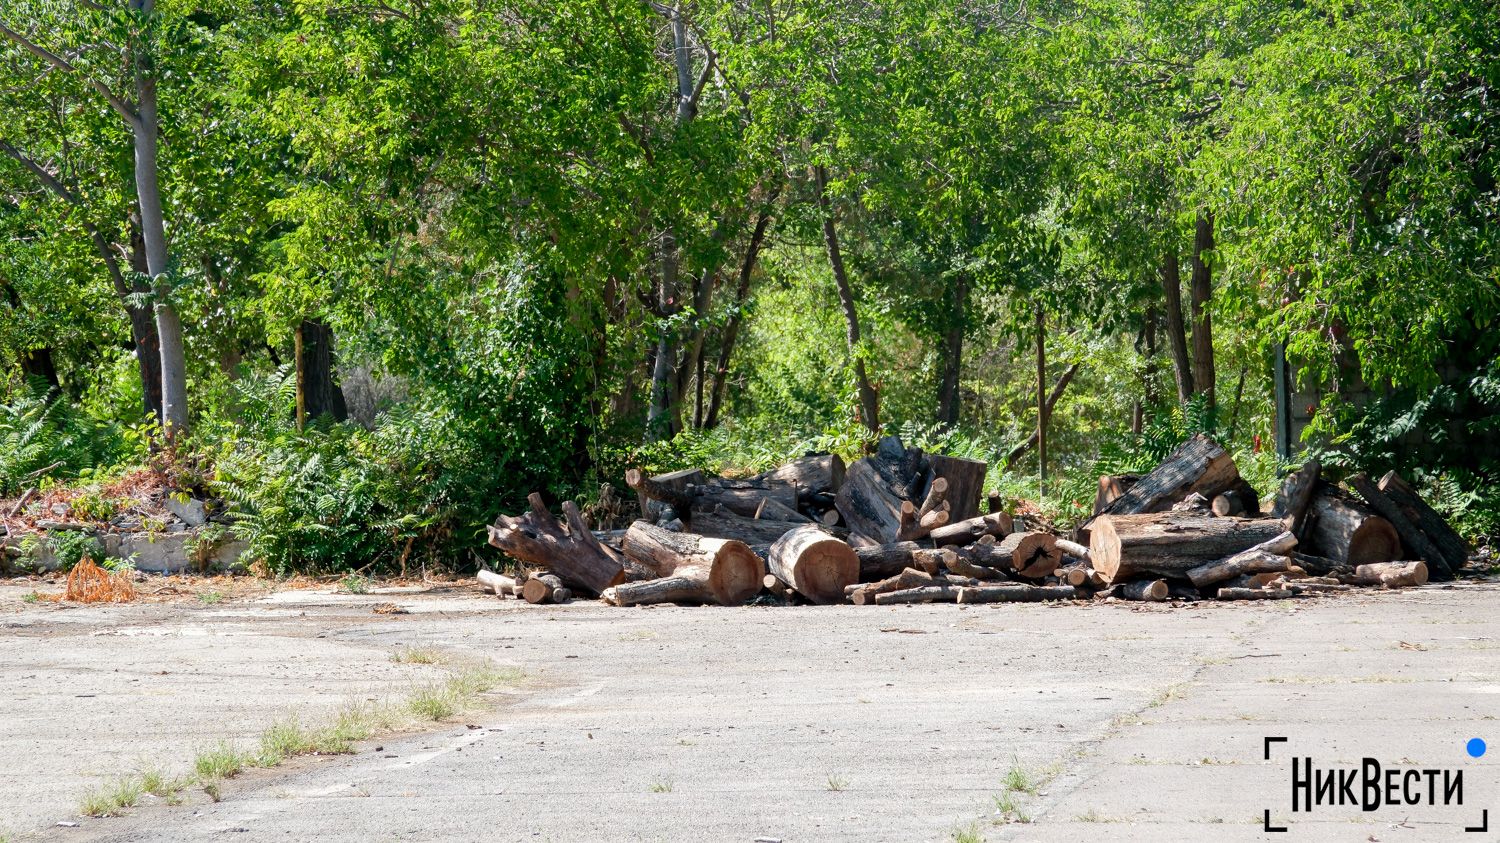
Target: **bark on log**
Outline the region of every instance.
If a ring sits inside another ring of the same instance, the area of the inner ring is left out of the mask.
[[[873,597],[875,605],[883,605],[913,603],[946,602],[956,602],[960,591],[964,587],[951,585],[933,585],[912,588],[878,594]]]
[[[1277,589],[1261,588],[1257,589],[1241,588],[1220,588],[1217,594],[1217,600],[1256,600],[1291,599],[1295,594],[1289,589]]]
[[[965,545],[974,543],[986,534],[1001,537],[1009,534],[1013,529],[1014,519],[1004,512],[988,514],[936,528],[929,533],[928,538],[937,545]]]
[[[1291,563],[1285,555],[1296,547],[1298,541],[1290,531],[1283,531],[1271,539],[1239,553],[1187,570],[1187,578],[1196,586],[1203,587],[1244,574],[1281,571],[1287,570]]]
[[[1211,508],[1214,514],[1222,517],[1233,516],[1257,517],[1261,514],[1258,492],[1242,477],[1233,487],[1212,499]]]
[[[1093,567],[1109,582],[1117,582],[1145,574],[1182,577],[1192,568],[1239,552],[1271,539],[1283,532],[1281,523],[1270,519],[1251,520],[1171,513],[1102,516],[1094,521],[1091,531],[1090,556]]]
[[[535,567],[548,570],[560,577],[567,586],[594,594],[625,580],[625,569],[621,559],[608,550],[595,538],[572,501],[565,501],[562,505],[569,527],[565,530],[546,508],[539,494],[533,493],[527,497],[532,509],[517,517],[501,515],[489,529],[489,542],[512,557]]]
[[[530,575],[522,586],[521,596],[530,604],[538,604],[567,603],[571,598],[571,592],[555,574],[542,572]]]
[[[670,505],[682,516],[691,511],[691,497],[680,497],[690,485],[701,485],[704,481],[703,472],[695,468],[648,477],[638,469],[629,469],[626,474],[626,484],[637,492],[641,512],[646,520],[655,521],[659,519],[663,506]]]
[[[1449,569],[1455,573],[1467,564],[1471,551],[1469,544],[1396,472],[1390,471],[1380,480],[1378,488],[1394,501],[1442,553]]]
[[[1034,579],[1051,575],[1061,563],[1062,552],[1057,545],[1057,539],[1050,534],[1038,532],[1019,532],[1008,535],[997,545],[996,555],[1009,558],[1009,567],[1020,576]]]
[[[1123,495],[1140,480],[1140,475],[1130,474],[1123,475],[1106,475],[1100,476],[1092,515],[1100,515],[1109,504]]]
[[[1202,434],[1196,434],[1180,446],[1158,466],[1142,478],[1127,491],[1104,507],[1103,514],[1110,515],[1134,514],[1164,511],[1192,491],[1211,498],[1234,486],[1240,475],[1233,460],[1219,444]]]
[[[1290,559],[1299,567],[1315,576],[1352,576],[1352,568],[1345,564],[1323,557],[1296,551],[1289,553]]]
[[[1404,561],[1400,562],[1370,563],[1358,565],[1354,571],[1353,578],[1355,583],[1363,585],[1382,585],[1389,588],[1418,586],[1428,582],[1428,566],[1420,561]]]
[[[1219,590],[1241,588],[1260,589],[1271,587],[1273,583],[1284,582],[1285,572],[1274,571],[1270,572],[1242,574],[1224,581],[1218,585]]]
[[[1427,562],[1430,575],[1434,581],[1450,581],[1453,576],[1444,554],[1392,499],[1388,496],[1364,473],[1358,473],[1347,479],[1350,485],[1374,511],[1391,523],[1406,550],[1410,551],[1409,556],[1413,555]]]
[[[669,592],[680,596],[669,598],[672,602],[687,601],[716,603],[720,605],[739,605],[754,596],[761,590],[766,572],[763,561],[745,543],[735,540],[704,537],[696,534],[672,532],[643,521],[636,521],[629,529],[623,541],[623,549],[626,556],[652,569],[658,578],[675,578],[682,582],[659,586],[653,597]],[[634,603],[643,602],[638,591],[621,598]],[[694,594],[685,593],[690,586],[699,590]]]
[[[482,588],[500,597],[512,596],[517,583],[514,578],[485,570],[481,568],[475,576]]]
[[[1318,554],[1348,565],[1391,562],[1399,557],[1401,548],[1399,536],[1391,523],[1364,506],[1325,489],[1315,496],[1309,510],[1310,522],[1307,526],[1305,539],[1309,549]]]
[[[1089,551],[1087,547],[1081,544],[1066,539],[1056,538],[1056,547],[1065,555],[1086,563],[1090,561]]]
[[[1121,583],[1116,592],[1119,597],[1126,600],[1148,602],[1160,602],[1168,598],[1169,590],[1166,580],[1143,580]]]
[[[752,547],[768,546],[789,531],[803,525],[799,523],[746,518],[727,511],[703,512],[694,513],[691,523],[692,532],[707,537],[739,540]]]
[[[692,509],[688,511],[678,509],[679,515],[684,515],[690,524],[698,511],[726,510],[745,517],[755,517],[761,506],[763,499],[768,499],[786,510],[797,511],[797,493],[790,484],[773,482],[764,485],[750,486],[741,484],[729,485],[708,484],[689,486],[685,492],[692,496]]]
[[[859,581],[860,563],[855,551],[847,544],[815,526],[806,525],[786,533],[771,546],[768,561],[769,571],[816,604],[839,603],[843,599],[845,586]]]
[[[977,564],[965,554],[955,553],[952,559],[947,565],[948,569],[954,573],[980,580],[1003,580],[1008,579],[1003,571],[997,568]]]
[[[1040,586],[1020,584],[961,587],[957,590],[956,602],[963,604],[1009,602],[1039,602],[1053,600],[1068,600],[1077,598],[1076,588],[1068,585]]]
[[[808,523],[812,520],[795,509],[790,508],[772,497],[764,496],[752,516],[755,520],[767,520],[800,523]]]
[[[1190,492],[1180,501],[1172,505],[1169,511],[1179,513],[1207,515],[1212,512],[1210,499],[1197,492]]]
[[[836,493],[844,481],[846,468],[842,458],[835,454],[819,454],[801,457],[776,469],[757,476],[758,480],[788,483],[796,490],[800,502],[813,495],[824,493]]]
[[[949,505],[949,522],[960,522],[977,516],[981,513],[979,504],[988,467],[985,462],[941,455],[928,455],[930,485],[940,479],[946,481],[946,499]]]
[[[874,603],[874,598],[880,594],[910,589],[934,584],[934,576],[924,571],[908,568],[896,575],[874,582],[856,586],[849,596],[855,605],[869,605]]]
[[[856,549],[856,555],[859,561],[860,571],[859,579],[863,582],[874,582],[897,574],[912,565],[913,554],[922,547],[914,542],[900,542]]]
[[[857,461],[849,468],[843,485],[836,496],[835,505],[852,531],[881,543],[897,541],[901,525],[901,502],[916,499],[928,467],[927,459],[920,449],[904,447],[898,437],[889,436],[881,439],[874,454]]]
[[[789,590],[787,585],[774,575],[768,573],[763,578],[763,587],[771,594],[778,597],[785,597]]]
[[[1272,513],[1273,517],[1283,519],[1286,523],[1286,529],[1292,532],[1300,539],[1305,539],[1306,516],[1314,494],[1318,486],[1321,467],[1318,460],[1312,459],[1303,464],[1300,468],[1286,476],[1278,492]]]

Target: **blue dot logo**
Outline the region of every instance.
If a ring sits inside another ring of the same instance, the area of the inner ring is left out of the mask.
[[[1478,758],[1484,755],[1487,748],[1484,740],[1476,737],[1469,740],[1466,745],[1467,753],[1474,758]]]

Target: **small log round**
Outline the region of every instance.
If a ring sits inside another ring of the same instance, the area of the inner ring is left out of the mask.
[[[1353,578],[1355,583],[1362,585],[1380,585],[1390,588],[1420,586],[1428,581],[1429,572],[1426,563],[1419,561],[1407,561],[1403,562],[1375,563],[1359,565],[1355,568]]]
[[[846,543],[832,536],[817,526],[806,525],[787,532],[770,546],[768,561],[769,571],[817,605],[842,602],[845,587],[859,580],[860,561],[853,549]]]
[[[1010,534],[1000,541],[995,552],[999,556],[1009,558],[1009,565],[1019,576],[1035,579],[1050,575],[1056,571],[1062,560],[1062,551],[1058,548],[1056,536],[1040,532],[1019,532]]]

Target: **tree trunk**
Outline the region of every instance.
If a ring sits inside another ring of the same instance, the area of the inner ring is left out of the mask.
[[[814,526],[803,526],[786,533],[771,546],[768,558],[769,571],[813,602],[818,604],[837,603],[843,600],[846,586],[859,581],[860,563],[855,551],[843,542]]]
[[[1356,584],[1365,585],[1382,585],[1390,588],[1419,586],[1428,582],[1428,569],[1424,562],[1417,561],[1362,564],[1355,568],[1353,579]]]
[[[846,327],[846,343],[853,362],[863,425],[873,433],[878,433],[880,428],[877,395],[868,378],[861,341],[861,332],[856,300],[843,260],[833,215],[832,205],[827,189],[827,173],[822,165],[814,167],[819,206],[822,213],[822,227],[825,246],[831,270],[835,280]]]
[[[1346,499],[1327,488],[1315,495],[1310,507],[1305,539],[1311,552],[1353,566],[1371,563],[1385,563],[1399,558],[1401,550],[1400,538],[1392,524],[1362,505]]]
[[[27,378],[39,380],[45,383],[50,390],[55,391],[60,389],[61,385],[51,349],[45,346],[40,348],[23,352],[20,360],[23,373]]]
[[[1240,477],[1234,461],[1224,449],[1202,433],[1195,435],[1180,446],[1165,460],[1121,495],[1103,507],[1102,513],[1116,515],[1158,512],[1168,509],[1189,493],[1196,492],[1209,499],[1235,486]]]
[[[1046,327],[1044,311],[1039,303],[1035,311],[1036,335],[1036,397],[1038,413],[1036,430],[1038,461],[1039,487],[1038,488],[1039,498],[1045,498],[1047,477],[1047,444],[1046,435],[1048,420],[1048,406],[1046,398],[1046,370],[1045,337]]]
[[[1365,473],[1359,473],[1348,478],[1348,482],[1373,510],[1392,524],[1399,536],[1406,554],[1402,557],[1410,559],[1413,555],[1426,561],[1435,581],[1452,580],[1452,575],[1443,554],[1413,522],[1397,504],[1387,495]]]
[[[1276,537],[1283,532],[1282,523],[1270,519],[1248,520],[1176,513],[1150,513],[1127,515],[1102,515],[1093,522],[1090,532],[1090,559],[1094,569],[1112,583],[1143,575],[1185,577],[1191,568],[1235,554]]]
[[[952,300],[948,315],[949,325],[943,336],[943,348],[939,381],[937,422],[941,426],[952,428],[959,423],[961,412],[961,402],[960,389],[963,343],[967,325],[968,277],[960,272],[951,289]]]
[[[674,387],[678,353],[675,330],[670,324],[672,318],[680,309],[677,303],[679,258],[675,238],[669,233],[663,235],[661,246],[661,271],[657,292],[657,305],[659,309],[658,329],[660,333],[657,343],[652,371],[650,402],[648,406],[646,438],[648,442],[670,439],[675,432],[672,425]]]
[[[769,203],[760,212],[742,261],[736,290],[735,307],[726,324],[721,340],[707,415],[704,424],[705,428],[713,428],[717,426],[725,392],[729,365],[748,301],[753,271],[772,218]]]
[[[767,472],[757,475],[754,479],[761,482],[776,482],[789,484],[796,490],[799,504],[806,504],[812,496],[835,493],[842,487],[846,474],[846,467],[841,457],[835,454],[810,454]]]
[[[1456,572],[1467,564],[1470,551],[1468,543],[1429,505],[1396,472],[1390,471],[1380,480],[1378,486],[1433,543],[1442,554],[1450,571]]]
[[[1180,271],[1178,257],[1175,249],[1169,249],[1164,259],[1161,271],[1161,280],[1165,301],[1166,328],[1173,364],[1179,402],[1185,405],[1194,393],[1194,377],[1189,356],[1182,308]]]
[[[696,534],[714,538],[735,539],[748,545],[760,553],[786,533],[803,525],[796,522],[761,520],[740,516],[726,510],[711,512],[699,512],[692,514],[691,527]]]
[[[922,490],[921,485],[929,464],[920,449],[904,447],[897,437],[889,436],[881,439],[874,454],[859,460],[849,467],[844,482],[835,499],[836,507],[851,530],[875,544],[891,543],[902,539],[901,503],[914,499]]]
[[[335,377],[336,358],[333,332],[327,325],[317,320],[304,319],[299,327],[301,344],[299,372],[301,376],[299,384],[302,392],[302,403],[307,419],[314,419],[329,414],[337,421],[347,421],[347,408],[342,390]]]
[[[1191,300],[1193,355],[1193,378],[1197,391],[1205,396],[1209,419],[1213,418],[1216,411],[1215,383],[1216,379],[1209,305],[1212,295],[1212,271],[1203,256],[1214,249],[1213,218],[1212,213],[1204,212],[1197,215],[1191,277]]]
[[[1158,318],[1156,305],[1150,305],[1145,309],[1143,329],[1144,360],[1143,375],[1143,401],[1134,402],[1132,417],[1132,433],[1138,435],[1144,430],[1144,407],[1156,407],[1159,403],[1156,380],[1158,362],[1156,333]]]

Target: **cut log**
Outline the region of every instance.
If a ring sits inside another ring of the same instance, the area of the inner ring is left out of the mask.
[[[1165,511],[1192,491],[1210,499],[1232,487],[1239,478],[1238,470],[1232,458],[1220,445],[1205,435],[1197,434],[1180,446],[1160,464],[1117,498],[1105,505],[1102,512],[1107,515],[1124,515]]]
[[[1091,529],[1090,559],[1093,566],[1108,582],[1117,582],[1147,574],[1182,577],[1192,568],[1239,552],[1271,539],[1283,532],[1281,522],[1269,519],[1253,520],[1172,513],[1102,516],[1095,520]]]
[[[769,573],[763,576],[763,587],[771,594],[778,597],[785,597],[789,590],[787,585],[774,575]]]
[[[980,515],[979,504],[988,467],[985,462],[941,455],[928,455],[930,486],[940,479],[946,482],[946,499],[949,504],[949,522],[963,521]]]
[[[1310,522],[1307,526],[1305,540],[1311,551],[1339,562],[1355,566],[1368,563],[1391,562],[1400,556],[1400,538],[1391,523],[1364,506],[1347,499],[1327,488],[1315,495],[1309,510]]]
[[[1289,599],[1294,596],[1293,590],[1285,589],[1277,589],[1261,588],[1257,589],[1241,588],[1220,588],[1216,596],[1218,600],[1258,600]]]
[[[792,461],[778,468],[757,476],[757,480],[787,483],[795,489],[800,501],[805,502],[813,496],[822,493],[836,493],[843,483],[846,471],[842,458],[835,454],[811,454]]]
[[[482,588],[498,596],[505,597],[512,596],[517,583],[514,578],[485,570],[481,568],[475,576]]]
[[[1190,492],[1180,501],[1170,507],[1171,512],[1194,514],[1208,514],[1212,511],[1210,499],[1197,492]]]
[[[1248,482],[1241,477],[1234,486],[1212,499],[1210,507],[1214,514],[1222,517],[1233,516],[1243,516],[1252,517],[1260,515],[1259,495]]]
[[[960,591],[964,587],[951,585],[934,585],[906,589],[878,594],[873,597],[875,605],[883,605],[913,603],[946,602],[956,602]]]
[[[1318,460],[1311,459],[1285,477],[1276,498],[1272,513],[1273,517],[1283,519],[1287,529],[1300,539],[1305,539],[1306,517],[1314,494],[1318,487],[1321,467]]]
[[[653,521],[659,520],[663,506],[670,505],[681,515],[690,511],[692,498],[683,496],[688,486],[704,484],[704,474],[698,469],[689,469],[648,477],[638,469],[631,469],[626,471],[626,484],[637,493],[642,514],[645,519]]]
[[[916,542],[899,542],[869,547],[855,549],[860,568],[860,581],[867,583],[877,581],[898,574],[903,570],[913,566],[912,562],[914,553],[922,548]]]
[[[924,571],[909,568],[896,575],[876,582],[857,585],[849,595],[855,605],[868,605],[874,603],[874,598],[880,594],[910,589],[934,584],[934,576]]]
[[[991,514],[1002,513],[1006,511],[1004,496],[997,490],[991,490],[986,497],[986,513]]]
[[[933,575],[939,575],[950,563],[956,561],[957,553],[948,549],[938,549],[920,548],[912,552],[911,567],[919,569]]]
[[[1358,473],[1348,479],[1349,484],[1377,514],[1389,521],[1399,537],[1404,548],[1413,555],[1427,562],[1429,571],[1434,582],[1451,580],[1453,576],[1444,554],[1412,520],[1408,518],[1404,511],[1364,473]]]
[[[594,594],[625,580],[625,567],[621,559],[603,546],[588,528],[574,503],[566,500],[562,506],[570,528],[564,529],[546,508],[539,494],[533,493],[527,497],[532,509],[517,517],[501,515],[489,529],[489,543],[514,558],[538,568],[548,570],[560,577],[567,586]]]
[[[1012,602],[1039,602],[1053,600],[1068,600],[1077,598],[1076,588],[1067,585],[1039,586],[1020,584],[991,585],[968,587],[961,587],[957,590],[956,601],[961,604]]]
[[[654,570],[658,585],[648,595],[655,598],[668,594],[675,595],[655,602],[696,602],[737,605],[751,598],[761,590],[766,572],[763,562],[745,543],[736,540],[705,537],[690,533],[671,532],[642,520],[631,525],[623,541],[623,549],[626,556]],[[616,588],[617,599],[627,601],[618,605],[632,605],[646,602],[647,592],[628,585]],[[672,578],[679,582],[661,583],[660,578]]]
[[[828,527],[836,527],[842,524],[843,520],[841,515],[836,508],[831,508],[822,513],[818,520],[824,525]]]
[[[1169,594],[1169,589],[1165,580],[1141,580],[1122,583],[1116,590],[1117,595],[1123,599],[1132,601],[1155,602],[1165,601]]]
[[[1062,553],[1058,547],[1056,537],[1046,533],[1036,532],[1017,532],[1007,536],[996,546],[996,555],[1008,558],[1008,566],[1020,576],[1035,579],[1051,575],[1061,563]]]
[[[758,507],[751,517],[757,520],[768,520],[798,523],[810,523],[811,519],[795,509],[788,507],[783,503],[770,496],[763,496],[760,500]]]
[[[1124,494],[1140,480],[1140,475],[1130,474],[1122,475],[1104,475],[1099,478],[1098,488],[1092,514],[1096,516],[1103,513],[1106,507]]]
[[[985,535],[1002,537],[1012,532],[1014,519],[1006,513],[991,513],[955,523],[951,523],[932,530],[927,537],[937,545],[967,545],[975,542]]]
[[[1353,571],[1351,567],[1333,560],[1293,550],[1289,555],[1292,562],[1314,576],[1332,577],[1343,576],[1352,576]]]
[[[727,511],[706,512],[694,512],[691,525],[692,531],[702,536],[737,540],[753,547],[768,546],[789,531],[803,525],[799,523],[746,518]]]
[[[1224,581],[1218,585],[1220,590],[1226,589],[1245,588],[1260,589],[1269,587],[1274,583],[1284,582],[1285,572],[1263,572],[1265,573],[1242,574]]]
[[[1469,544],[1399,475],[1393,471],[1388,473],[1379,481],[1378,488],[1400,507],[1407,516],[1431,541],[1443,555],[1449,569],[1456,573],[1467,564],[1471,550]]]
[[[564,603],[570,599],[571,593],[564,585],[561,579],[554,574],[542,572],[530,575],[522,586],[522,596],[528,604],[541,604]]]
[[[1007,580],[1005,573],[1000,569],[977,564],[964,553],[954,553],[952,559],[947,565],[948,569],[956,574],[981,580]]]
[[[1057,549],[1065,555],[1086,563],[1090,560],[1088,547],[1068,539],[1057,538],[1056,543]]]
[[[1296,537],[1289,531],[1283,531],[1268,541],[1262,542],[1246,550],[1206,564],[1195,567],[1187,571],[1187,578],[1196,586],[1203,587],[1244,574],[1286,571],[1292,564],[1285,554],[1291,552],[1297,545]]]
[[[761,508],[763,499],[770,499],[782,509],[796,513],[797,493],[790,484],[774,482],[752,486],[742,483],[731,486],[711,484],[689,486],[686,493],[692,496],[692,513],[687,519],[690,526],[698,511],[726,510],[742,516],[754,518]],[[807,520],[799,515],[793,520]]]
[[[924,538],[933,530],[948,523],[948,505],[946,501],[936,500],[930,497],[919,510],[912,502],[901,501],[899,514],[898,541],[909,541]]]
[[[921,449],[904,447],[898,437],[889,436],[880,440],[875,453],[854,463],[847,471],[844,483],[836,496],[835,505],[852,531],[881,543],[897,542],[901,525],[901,502],[916,499],[929,464]]]
[[[1382,585],[1390,588],[1418,586],[1428,582],[1428,566],[1420,561],[1393,562],[1361,564],[1355,568],[1353,578],[1355,583],[1362,585]]]
[[[843,598],[845,586],[859,581],[860,562],[856,552],[846,543],[813,525],[805,525],[786,533],[771,546],[768,561],[769,571],[816,604],[839,603]]]

